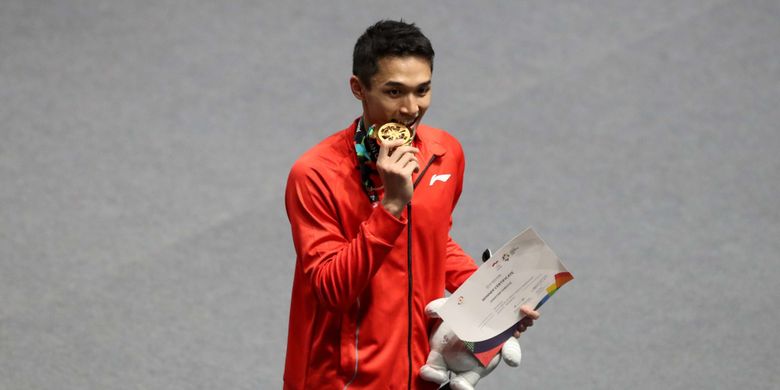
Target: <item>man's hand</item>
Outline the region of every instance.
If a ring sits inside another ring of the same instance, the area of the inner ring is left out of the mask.
[[[533,322],[540,317],[540,313],[534,310],[530,306],[524,305],[520,308],[521,313],[525,315],[525,316],[520,322],[517,329],[514,334],[514,338],[520,337],[521,333],[526,332],[527,328],[533,326]]]
[[[420,167],[416,155],[419,151],[417,148],[403,144],[403,140],[396,140],[380,145],[377,161],[377,169],[384,186],[384,196],[382,200],[382,204],[385,209],[396,217],[400,216],[404,208],[412,199],[413,190],[412,173],[418,171]]]

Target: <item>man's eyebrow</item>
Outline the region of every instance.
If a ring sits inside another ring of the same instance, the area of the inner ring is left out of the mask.
[[[393,87],[410,87],[405,84],[400,82],[394,81],[389,81],[385,83],[384,82],[384,86]],[[428,80],[428,81],[421,83],[420,84],[416,86],[412,86],[412,88],[425,87],[427,87],[431,85],[431,80]]]

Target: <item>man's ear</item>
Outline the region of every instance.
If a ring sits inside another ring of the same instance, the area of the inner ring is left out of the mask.
[[[362,84],[357,76],[352,75],[349,80],[350,88],[354,96],[359,100],[364,100],[365,96],[365,88]]]

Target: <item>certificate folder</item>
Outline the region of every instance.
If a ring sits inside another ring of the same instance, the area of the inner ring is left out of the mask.
[[[528,228],[503,246],[454,292],[443,307],[439,309],[439,314],[483,365],[487,365],[508,338],[512,336],[521,319],[520,306],[528,305],[538,310],[558,289],[574,278],[558,257],[532,228]]]

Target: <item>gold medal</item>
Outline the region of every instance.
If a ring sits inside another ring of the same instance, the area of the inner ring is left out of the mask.
[[[377,139],[380,144],[391,141],[401,139],[404,141],[404,145],[411,145],[414,135],[414,131],[402,124],[395,122],[389,122],[379,127],[379,129],[374,131],[372,135]]]

